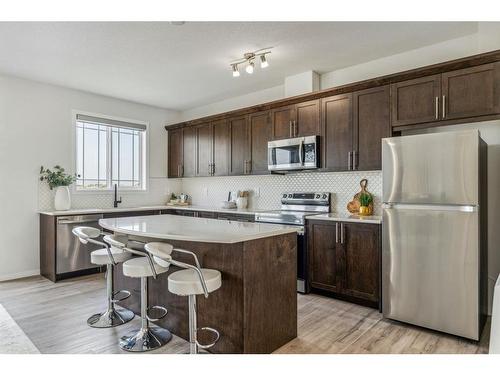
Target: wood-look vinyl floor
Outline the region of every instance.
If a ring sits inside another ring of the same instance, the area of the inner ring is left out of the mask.
[[[42,277],[34,277],[0,283],[0,302],[35,345],[41,353],[124,353],[117,345],[119,338],[139,325],[138,318],[123,326],[106,329],[94,329],[87,326],[86,319],[93,314],[103,310],[105,303],[105,285],[103,275],[92,275],[60,282],[55,284]],[[298,296],[298,337],[277,350],[276,353],[357,353],[361,354],[378,353],[487,353],[489,337],[489,322],[486,326],[479,343],[398,322],[384,319],[377,310],[313,294]],[[187,341],[174,336],[173,340],[166,346],[151,353],[181,353],[189,351]]]

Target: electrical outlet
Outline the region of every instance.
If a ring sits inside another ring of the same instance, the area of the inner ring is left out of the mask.
[[[204,187],[203,189],[203,193],[204,197],[208,197],[208,187]]]
[[[260,197],[260,187],[256,187],[252,190],[254,191],[254,196],[256,197]]]

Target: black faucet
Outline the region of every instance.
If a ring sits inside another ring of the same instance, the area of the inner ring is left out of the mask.
[[[120,197],[119,201],[117,198],[117,184],[114,184],[114,204],[113,202],[114,208],[117,208],[119,203],[122,203],[122,197]]]

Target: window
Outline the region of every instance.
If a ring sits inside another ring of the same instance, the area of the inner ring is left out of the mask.
[[[76,114],[76,167],[77,175],[76,190],[111,190],[115,184],[121,189],[144,190],[145,186],[146,125],[96,117],[80,114]]]

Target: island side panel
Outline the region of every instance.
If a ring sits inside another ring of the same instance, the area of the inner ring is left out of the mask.
[[[198,314],[198,327],[208,326],[219,330],[221,337],[219,341],[210,351],[214,353],[244,353],[243,320],[243,243],[229,244],[206,243],[169,240],[165,241],[176,247],[192,251],[199,257],[202,267],[217,269],[222,273],[222,285],[220,289],[211,293],[207,299],[202,295],[197,296]],[[187,340],[189,336],[188,329],[188,298],[174,295],[168,291],[168,275],[180,269],[171,265],[169,272],[159,275],[156,280],[151,278],[149,284],[149,304],[165,306],[169,311],[167,316],[156,324],[168,329],[174,334]],[[119,304],[125,307],[131,308],[137,315],[140,311],[139,298],[139,279],[132,279],[124,276],[119,266],[115,276],[116,288],[132,289],[132,297]],[[192,263],[194,258],[184,254],[174,254],[175,258],[181,261]],[[199,336],[199,342],[206,342],[211,339],[201,332]],[[130,237],[148,242],[159,240],[134,237]]]
[[[244,321],[245,353],[270,353],[297,337],[297,239],[296,232],[282,235],[250,241],[244,243],[244,258],[243,263],[244,271]]]

